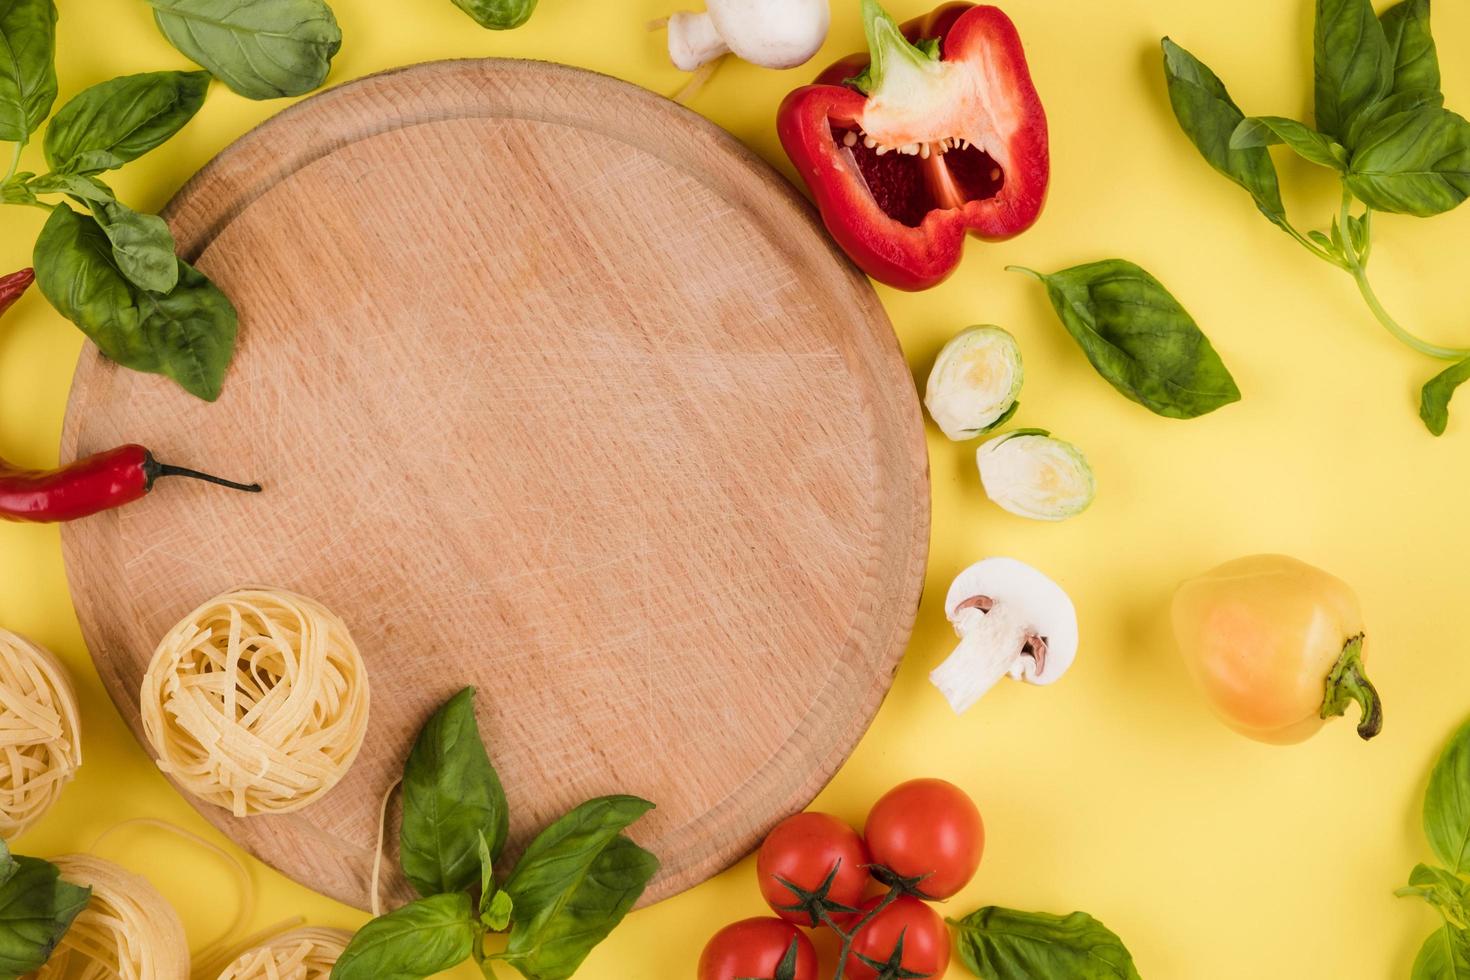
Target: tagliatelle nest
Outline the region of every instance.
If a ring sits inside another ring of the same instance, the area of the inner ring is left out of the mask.
[[[50,652],[13,633],[0,629],[0,838],[10,840],[24,832],[50,808],[81,765],[78,706],[72,684],[62,665]]]
[[[278,936],[240,955],[219,975],[218,980],[327,980],[334,965],[351,939],[351,933],[341,930],[321,928],[301,928]]]
[[[53,859],[64,881],[93,888],[91,899],[62,939],[51,959],[31,977],[35,980],[189,980],[189,956],[184,928],[176,911],[146,879],[105,860],[87,855],[68,855]]]
[[[297,811],[325,794],[346,774],[361,748],[368,724],[369,690],[364,662],[343,621],[313,600],[283,590],[243,589],[217,596],[191,613],[162,640],[142,681],[141,710],[145,733],[156,754],[159,767],[188,792],[231,811],[236,816]]]

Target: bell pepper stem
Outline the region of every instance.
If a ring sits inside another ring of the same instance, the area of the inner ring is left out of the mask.
[[[1367,741],[1381,732],[1383,722],[1381,698],[1365,672],[1362,657],[1364,634],[1359,634],[1348,639],[1338,660],[1326,680],[1326,692],[1321,709],[1321,718],[1327,718],[1345,715],[1348,705],[1355,702],[1360,706],[1361,716],[1357,729],[1359,736]]]
[[[895,19],[875,0],[862,0],[862,15],[871,58],[869,68],[850,82],[865,94],[870,96],[881,89],[890,71],[926,71],[939,62],[938,48],[931,44],[921,48],[909,42]]]

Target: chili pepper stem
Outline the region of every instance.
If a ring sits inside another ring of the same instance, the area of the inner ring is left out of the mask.
[[[1365,637],[1363,633],[1347,639],[1341,656],[1326,679],[1326,692],[1321,710],[1321,717],[1326,718],[1344,715],[1349,703],[1356,702],[1360,706],[1361,716],[1357,731],[1361,738],[1369,740],[1381,732],[1383,721],[1381,698],[1365,672],[1362,660],[1362,649]]]
[[[150,453],[145,459],[144,470],[147,486],[150,490],[157,479],[168,477],[186,477],[237,491],[251,493],[260,493],[264,488],[258,483],[246,484],[228,480],[196,470],[159,463]]]

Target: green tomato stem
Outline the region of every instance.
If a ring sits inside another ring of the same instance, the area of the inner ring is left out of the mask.
[[[1326,679],[1325,692],[1320,714],[1323,719],[1343,715],[1350,704],[1355,702],[1360,706],[1361,716],[1357,729],[1359,736],[1365,740],[1371,739],[1381,732],[1383,721],[1382,703],[1376,689],[1367,676],[1362,661],[1363,633],[1348,639],[1338,660]]]
[[[852,947],[858,933],[880,913],[905,893],[901,885],[893,885],[878,904],[871,909],[848,930],[843,931],[824,908],[821,912],[822,923],[832,930],[842,941],[837,961],[838,967],[834,980],[843,980],[847,964],[852,952]]]

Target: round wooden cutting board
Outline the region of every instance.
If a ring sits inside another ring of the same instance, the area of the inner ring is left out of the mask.
[[[138,684],[158,640],[203,599],[240,584],[278,585],[314,596],[345,618],[364,652],[372,685],[371,731],[354,769],[325,799],[293,815],[238,820],[206,804],[204,815],[256,855],[313,889],[366,908],[380,798],[398,774],[419,725],[457,688],[476,685],[481,726],[512,805],[512,852],[563,811],[596,794],[635,793],[660,805],[633,833],[664,862],[646,902],[692,887],[747,853],[776,821],[810,802],[870,724],[904,650],[919,600],[928,540],[928,478],[922,424],[912,379],[874,291],[834,250],[803,200],[771,169],[724,132],[671,102],[613,79],[539,62],[436,63],[369,78],[305,101],[234,144],[181,191],[166,213],[183,250],[233,298],[241,313],[240,347],[219,402],[208,406],[161,379],[116,369],[89,346],[76,373],[61,450],[66,459],[124,442],[145,442],[162,460],[265,484],[255,497],[174,479],[138,505],[65,527],[64,552],[81,625],[108,691],[139,737]],[[386,892],[406,898],[407,884],[393,876]]]

